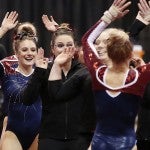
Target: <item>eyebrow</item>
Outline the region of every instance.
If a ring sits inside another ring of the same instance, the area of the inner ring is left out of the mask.
[[[66,42],[69,43],[74,43],[72,41],[68,41],[70,42]],[[59,43],[63,43],[64,45],[64,42],[57,42]]]

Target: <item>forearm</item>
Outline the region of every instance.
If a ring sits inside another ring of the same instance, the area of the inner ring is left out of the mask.
[[[131,26],[129,30],[129,35],[130,37],[133,42],[137,42],[138,40],[138,36],[139,34],[146,26],[144,23],[137,19],[135,19],[135,20]]]
[[[78,80],[75,76],[75,79],[74,77],[64,82],[61,81],[63,80],[56,80],[52,81],[52,80],[48,82],[48,86],[49,94],[52,95],[54,96],[52,97],[54,97],[56,101],[67,101],[73,99],[71,98],[77,95],[78,92],[79,94],[79,90],[78,86],[79,87],[81,83],[80,84]]]
[[[8,30],[5,28],[1,26],[0,29],[0,38],[2,38]]]
[[[55,99],[59,101],[59,100],[63,101],[61,100],[67,101],[71,99],[77,95],[80,91],[85,77],[83,76],[86,76],[85,72],[86,72],[85,68],[81,68],[81,69],[77,71],[74,75],[65,81],[64,82],[61,78],[61,80],[56,80],[52,81],[52,80],[48,82],[49,95],[50,94],[52,94]]]
[[[50,72],[49,79],[47,80],[52,81],[57,80],[61,80],[62,76],[61,78],[61,71],[62,71],[60,66],[58,64],[54,63]]]
[[[28,82],[27,85],[22,92],[22,100],[25,105],[30,105],[34,103],[38,98],[41,92],[41,88],[43,79],[44,78],[46,73],[46,69],[36,68],[32,77]]]

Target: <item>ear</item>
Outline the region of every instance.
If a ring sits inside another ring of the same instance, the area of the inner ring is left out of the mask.
[[[53,54],[55,53],[54,47],[51,46],[51,51],[50,49],[52,55]]]
[[[50,49],[52,54],[54,54],[54,47],[52,43],[52,40],[50,43]]]
[[[18,58],[19,57],[17,52],[15,52],[15,56]]]
[[[14,50],[14,54],[17,56],[18,55],[18,51]]]
[[[132,57],[133,59],[134,55],[133,49],[130,56],[131,59]]]

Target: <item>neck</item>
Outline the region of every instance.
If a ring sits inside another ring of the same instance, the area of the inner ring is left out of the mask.
[[[62,66],[62,69],[65,75],[67,75],[67,74],[71,67],[72,61],[69,61],[69,62]]]
[[[31,67],[26,67],[26,68],[22,66],[18,66],[17,69],[20,73],[26,75],[30,75],[33,71],[32,65]]]
[[[126,72],[129,68],[129,64],[128,63],[124,63],[118,64],[112,63],[109,68],[110,71],[117,72]]]

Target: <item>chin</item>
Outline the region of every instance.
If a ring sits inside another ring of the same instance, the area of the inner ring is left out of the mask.
[[[34,62],[29,62],[31,63],[26,63],[27,66],[33,66],[34,64]]]
[[[105,61],[106,59],[106,57],[101,56],[98,58],[102,61]]]

